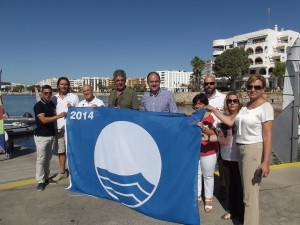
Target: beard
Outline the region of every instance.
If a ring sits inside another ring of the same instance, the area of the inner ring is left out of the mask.
[[[206,90],[205,88],[205,93],[209,94],[213,94],[215,92],[215,88],[207,88]]]

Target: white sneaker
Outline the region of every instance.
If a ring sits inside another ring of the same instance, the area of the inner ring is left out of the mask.
[[[68,177],[68,175],[65,171],[65,173],[59,173],[54,177],[51,179],[56,182],[66,178]]]

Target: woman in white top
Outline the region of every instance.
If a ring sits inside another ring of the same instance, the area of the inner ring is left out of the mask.
[[[274,116],[274,111],[272,106],[263,96],[264,91],[266,86],[266,82],[264,77],[260,75],[251,75],[246,83],[247,87],[247,91],[250,101],[243,106],[235,118],[224,115],[214,108],[210,106],[205,107],[210,110],[222,121],[229,126],[233,126],[234,122],[237,129],[236,143],[237,143],[239,154],[239,167],[242,179],[244,194],[244,203],[245,207],[244,222],[245,225],[259,225],[259,188],[262,177],[267,177],[270,170],[269,168],[272,149],[272,131]]]

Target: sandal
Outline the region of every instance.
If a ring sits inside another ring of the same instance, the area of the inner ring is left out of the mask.
[[[230,212],[226,212],[221,218],[225,220],[227,220],[231,219],[232,216],[231,216]]]
[[[202,199],[200,195],[198,198],[198,204],[201,204],[202,203]]]
[[[204,209],[206,213],[210,213],[212,210],[212,199],[205,199],[205,205]]]

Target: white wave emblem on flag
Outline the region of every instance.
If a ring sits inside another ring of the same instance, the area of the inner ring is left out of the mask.
[[[94,159],[96,172],[101,184],[110,196],[128,206],[134,208],[142,205],[149,200],[154,193],[158,185],[160,179],[162,166],[160,153],[157,144],[149,133],[142,127],[134,123],[125,121],[117,121],[106,126],[99,135],[95,146]]]

